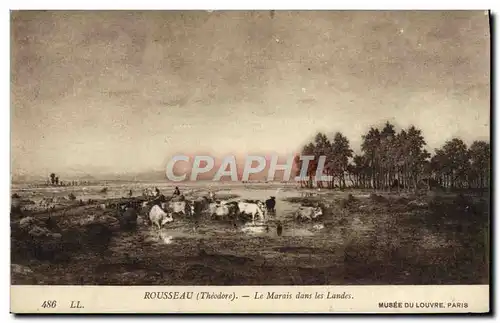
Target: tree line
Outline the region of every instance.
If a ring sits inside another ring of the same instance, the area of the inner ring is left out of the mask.
[[[52,186],[74,186],[85,185],[89,185],[93,184],[89,181],[82,181],[72,180],[70,181],[68,180],[64,182],[60,180],[59,176],[54,173],[51,173],[48,178],[45,184],[45,185]]]
[[[340,132],[335,133],[331,141],[324,133],[318,132],[313,141],[303,146],[301,155],[312,155],[316,158],[309,163],[308,172],[309,180],[300,182],[302,187],[335,188],[367,188],[379,190],[416,190],[420,188],[431,189],[435,188],[450,189],[484,189],[490,187],[490,143],[483,141],[475,141],[468,147],[461,138],[454,138],[445,142],[442,147],[436,149],[432,154],[425,149],[426,143],[421,130],[413,126],[401,130],[397,133],[393,124],[386,122],[382,128],[372,127],[362,136],[361,154],[354,154],[348,139]],[[327,156],[323,174],[330,176],[330,181],[315,181],[314,177],[318,166],[318,160],[320,156]],[[295,164],[298,174],[302,166],[302,161],[296,155]]]

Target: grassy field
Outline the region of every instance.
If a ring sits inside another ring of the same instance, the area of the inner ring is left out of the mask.
[[[221,199],[238,197],[264,199],[271,195],[277,195],[277,214],[263,226],[202,219],[195,233],[190,219],[177,218],[160,232],[151,228],[144,219],[148,210],[142,212],[137,230],[126,232],[118,228],[114,210],[104,210],[99,207],[101,203],[115,199],[128,190],[128,186],[121,185],[118,193],[105,196],[91,195],[97,202],[90,204],[82,199],[83,193],[75,192],[76,200],[60,199],[55,210],[45,211],[27,207],[11,213],[12,244],[12,284],[106,285],[292,285],[455,284],[483,284],[489,282],[489,195],[422,192],[418,194],[398,194],[355,190],[337,191],[308,191],[285,185],[249,185],[219,186],[217,194]],[[325,212],[316,222],[295,222],[291,216],[300,205],[319,204]],[[87,225],[97,222],[103,223],[113,231],[110,243],[93,240]],[[35,237],[20,228],[20,219],[30,217],[46,232]],[[28,200],[55,192],[21,190],[17,192],[23,205],[30,205]],[[181,187],[188,200],[206,194],[208,188],[199,186],[195,188]],[[275,220],[284,223],[283,236],[276,235]],[[70,193],[58,190],[57,194],[64,196]],[[45,221],[49,214],[52,220],[48,225]],[[35,258],[33,249],[38,250]]]

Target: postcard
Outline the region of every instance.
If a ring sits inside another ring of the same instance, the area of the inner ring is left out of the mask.
[[[87,313],[485,313],[490,311],[490,197],[491,179],[490,114],[490,12],[486,11],[372,11],[199,10],[39,11],[11,10],[11,312],[16,314]]]

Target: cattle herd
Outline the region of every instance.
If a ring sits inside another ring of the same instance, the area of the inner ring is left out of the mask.
[[[276,224],[276,235],[281,236],[284,232],[284,218],[276,212],[276,198],[272,196],[265,200],[251,200],[239,198],[216,197],[213,192],[202,196],[194,196],[189,192],[184,196],[179,193],[166,197],[157,190],[152,194],[145,194],[141,197],[133,196],[101,200],[80,200],[60,197],[44,198],[39,202],[28,203],[20,197],[13,198],[20,205],[13,205],[11,212],[13,219],[11,223],[13,242],[19,255],[30,254],[39,259],[55,259],[67,255],[66,251],[84,245],[103,255],[106,251],[112,235],[119,227],[120,231],[135,231],[139,225],[145,225],[162,235],[164,227],[175,227],[176,221],[181,224],[190,223],[194,231],[198,231],[200,220],[229,224],[236,228],[243,223],[242,230],[253,233],[260,232],[269,232],[269,222]],[[295,221],[317,221],[323,213],[322,208],[315,206],[299,206],[295,211]],[[77,218],[77,228],[70,225]],[[33,211],[22,206],[35,207]],[[71,219],[65,215],[75,215]],[[81,213],[88,215],[80,218]],[[94,212],[99,208],[103,212]],[[87,214],[87,209],[92,214]]]
[[[257,219],[261,221],[265,220],[266,216],[274,214],[275,210],[275,198],[272,197],[264,202],[260,201],[245,200],[231,201],[217,200],[214,193],[210,193],[209,196],[204,196],[190,200],[186,199],[183,195],[175,196],[168,198],[163,195],[152,196],[146,195],[147,198],[143,201],[135,201],[122,203],[117,205],[113,203],[101,204],[101,208],[106,209],[116,207],[118,210],[120,223],[125,227],[134,225],[137,220],[139,213],[145,214],[148,222],[154,227],[160,229],[166,224],[174,221],[174,218],[182,217],[188,219],[192,219],[195,223],[204,215],[208,216],[213,219],[222,220],[251,220],[253,224]]]
[[[250,221],[254,225],[256,220],[262,223],[272,216],[276,215],[276,199],[273,195],[264,201],[258,200],[239,199],[233,200],[218,200],[211,191],[207,196],[202,196],[188,200],[184,195],[175,195],[170,198],[158,193],[156,194],[148,191],[143,194],[144,199],[121,203],[115,203],[101,204],[102,209],[117,208],[118,212],[118,218],[122,227],[126,228],[135,226],[136,225],[139,214],[143,214],[146,221],[153,227],[160,230],[167,224],[172,222],[177,218],[182,218],[190,220],[197,224],[200,218],[203,216],[216,220],[227,221]],[[318,219],[323,213],[321,207],[305,206],[300,206],[295,213],[295,219],[309,221]]]

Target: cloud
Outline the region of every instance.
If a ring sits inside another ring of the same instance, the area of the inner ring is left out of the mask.
[[[68,168],[82,163],[121,170],[158,168],[172,151],[204,149],[216,151],[293,150],[308,136],[323,128],[329,132],[342,131],[355,145],[367,126],[394,116],[401,124],[415,124],[423,130],[431,146],[441,145],[445,136],[456,134],[473,137],[489,136],[489,22],[482,12],[442,12],[306,11],[302,12],[276,11],[273,16],[269,11],[246,12],[242,11],[138,12],[81,12],[47,11],[43,12],[13,12],[12,17],[12,146],[13,166],[37,172],[49,167]]]

